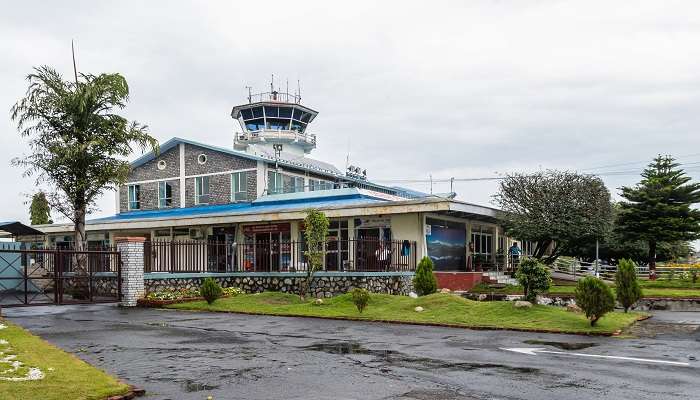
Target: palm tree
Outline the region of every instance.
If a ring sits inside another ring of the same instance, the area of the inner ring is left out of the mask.
[[[55,69],[42,65],[26,77],[29,83],[25,97],[19,100],[11,109],[11,117],[16,123],[21,136],[27,138],[32,154],[12,160],[13,165],[25,167],[25,176],[36,176],[36,185],[47,185],[50,189],[47,194],[51,208],[59,212],[74,223],[75,251],[83,251],[86,247],[85,218],[95,207],[95,200],[107,190],[113,190],[126,180],[129,170],[129,165],[125,158],[132,153],[132,145],[137,145],[143,151],[147,148],[158,151],[157,141],[148,133],[147,126],[128,120],[115,112],[125,108],[129,98],[129,87],[124,77],[117,73],[96,75],[76,73],[75,81],[65,81]],[[77,263],[76,273],[87,270],[85,263]]]

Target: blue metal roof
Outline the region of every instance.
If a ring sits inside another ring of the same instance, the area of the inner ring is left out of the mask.
[[[124,212],[113,216],[95,219],[87,221],[88,224],[101,223],[123,222],[154,219],[175,218],[220,216],[297,211],[312,208],[324,209],[333,207],[363,205],[387,201],[381,199],[362,194],[355,189],[346,189],[342,190],[330,190],[318,192],[328,192],[321,195],[288,198],[281,195],[279,200],[275,200],[275,196],[267,196],[251,203],[236,203],[220,205],[211,205],[159,210],[137,211]]]

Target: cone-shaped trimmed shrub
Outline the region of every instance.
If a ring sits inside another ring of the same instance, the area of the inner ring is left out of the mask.
[[[633,261],[625,259],[621,259],[617,268],[615,276],[616,292],[617,300],[626,312],[642,297],[642,291],[637,280],[636,267],[635,263]]]
[[[369,302],[370,294],[368,290],[363,288],[354,288],[351,292],[352,301],[356,306],[359,312],[362,313],[365,308]]]
[[[215,301],[222,296],[223,292],[222,288],[216,281],[211,278],[206,278],[202,284],[200,288],[200,293],[202,297],[206,300],[208,304],[212,304]]]
[[[589,320],[592,327],[606,313],[614,310],[615,300],[612,290],[603,280],[592,276],[588,276],[578,281],[575,293],[576,304],[582,309]]]
[[[428,295],[437,292],[437,282],[433,272],[433,261],[428,257],[426,256],[422,258],[417,267],[415,275],[413,279],[413,283],[416,293],[420,296]]]
[[[534,258],[527,258],[521,261],[515,276],[518,282],[523,288],[525,301],[526,300],[535,304],[537,295],[547,291],[551,285],[551,274],[549,268],[544,265]]]

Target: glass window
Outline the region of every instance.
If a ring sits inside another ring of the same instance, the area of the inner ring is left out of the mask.
[[[245,201],[248,199],[247,192],[247,172],[238,172],[232,173],[231,178],[231,202],[241,201]]]
[[[249,131],[255,131],[264,129],[264,120],[262,119],[256,119],[254,120],[246,121],[246,129]]]
[[[295,108],[293,114],[293,118],[299,120],[301,120],[302,116],[302,111],[299,111],[301,110]]]
[[[261,107],[256,107],[252,109],[253,117],[256,118],[262,118],[263,116],[263,108]]]
[[[268,117],[278,117],[279,113],[279,108],[277,107],[270,106],[266,106],[264,107],[265,111],[265,116]]]
[[[268,117],[267,122],[267,129],[276,130],[288,130],[289,128],[289,123],[290,121],[286,119],[279,119],[277,118],[273,119],[269,119]]]
[[[303,123],[296,120],[292,120],[291,123],[291,130],[299,132],[299,133],[303,133],[305,129],[306,125],[306,124]]]
[[[241,110],[241,112],[242,118],[246,120],[254,118],[253,117],[252,111],[249,109],[245,109]]]
[[[310,121],[311,115],[311,114],[307,112],[303,112],[301,118],[299,119],[303,122],[308,123]]]
[[[292,108],[288,107],[280,107],[279,110],[279,117],[284,118],[291,118],[292,116]]]
[[[309,190],[311,191],[324,190],[328,190],[333,189],[333,183],[328,181],[312,179],[310,179],[309,182]]]
[[[136,210],[140,209],[140,185],[128,185],[128,210]]]
[[[282,193],[283,187],[282,178],[282,174],[272,171],[268,171],[268,194],[275,194]]]
[[[284,184],[283,191],[285,193],[289,193],[304,192],[304,177],[288,176],[283,176],[283,180]]]
[[[199,205],[200,204],[208,204],[210,200],[209,183],[209,179],[208,175],[203,177],[195,177],[195,204]]]
[[[163,181],[158,184],[159,188],[158,192],[159,200],[159,208],[166,208],[172,206],[172,183]]]

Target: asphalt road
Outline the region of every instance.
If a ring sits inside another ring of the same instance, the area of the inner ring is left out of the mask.
[[[635,339],[628,339],[428,327],[297,318],[198,313],[147,309],[120,309],[114,306],[92,305],[3,309],[10,319],[55,344],[147,391],[148,399],[205,399],[211,395],[215,399],[437,399],[700,399],[700,362],[691,358],[700,356],[700,313],[680,313],[660,312],[634,329]],[[665,361],[688,362],[688,367],[647,362],[578,356],[572,353],[630,357]],[[540,353],[531,355],[506,351],[501,348],[540,348],[565,354]]]

